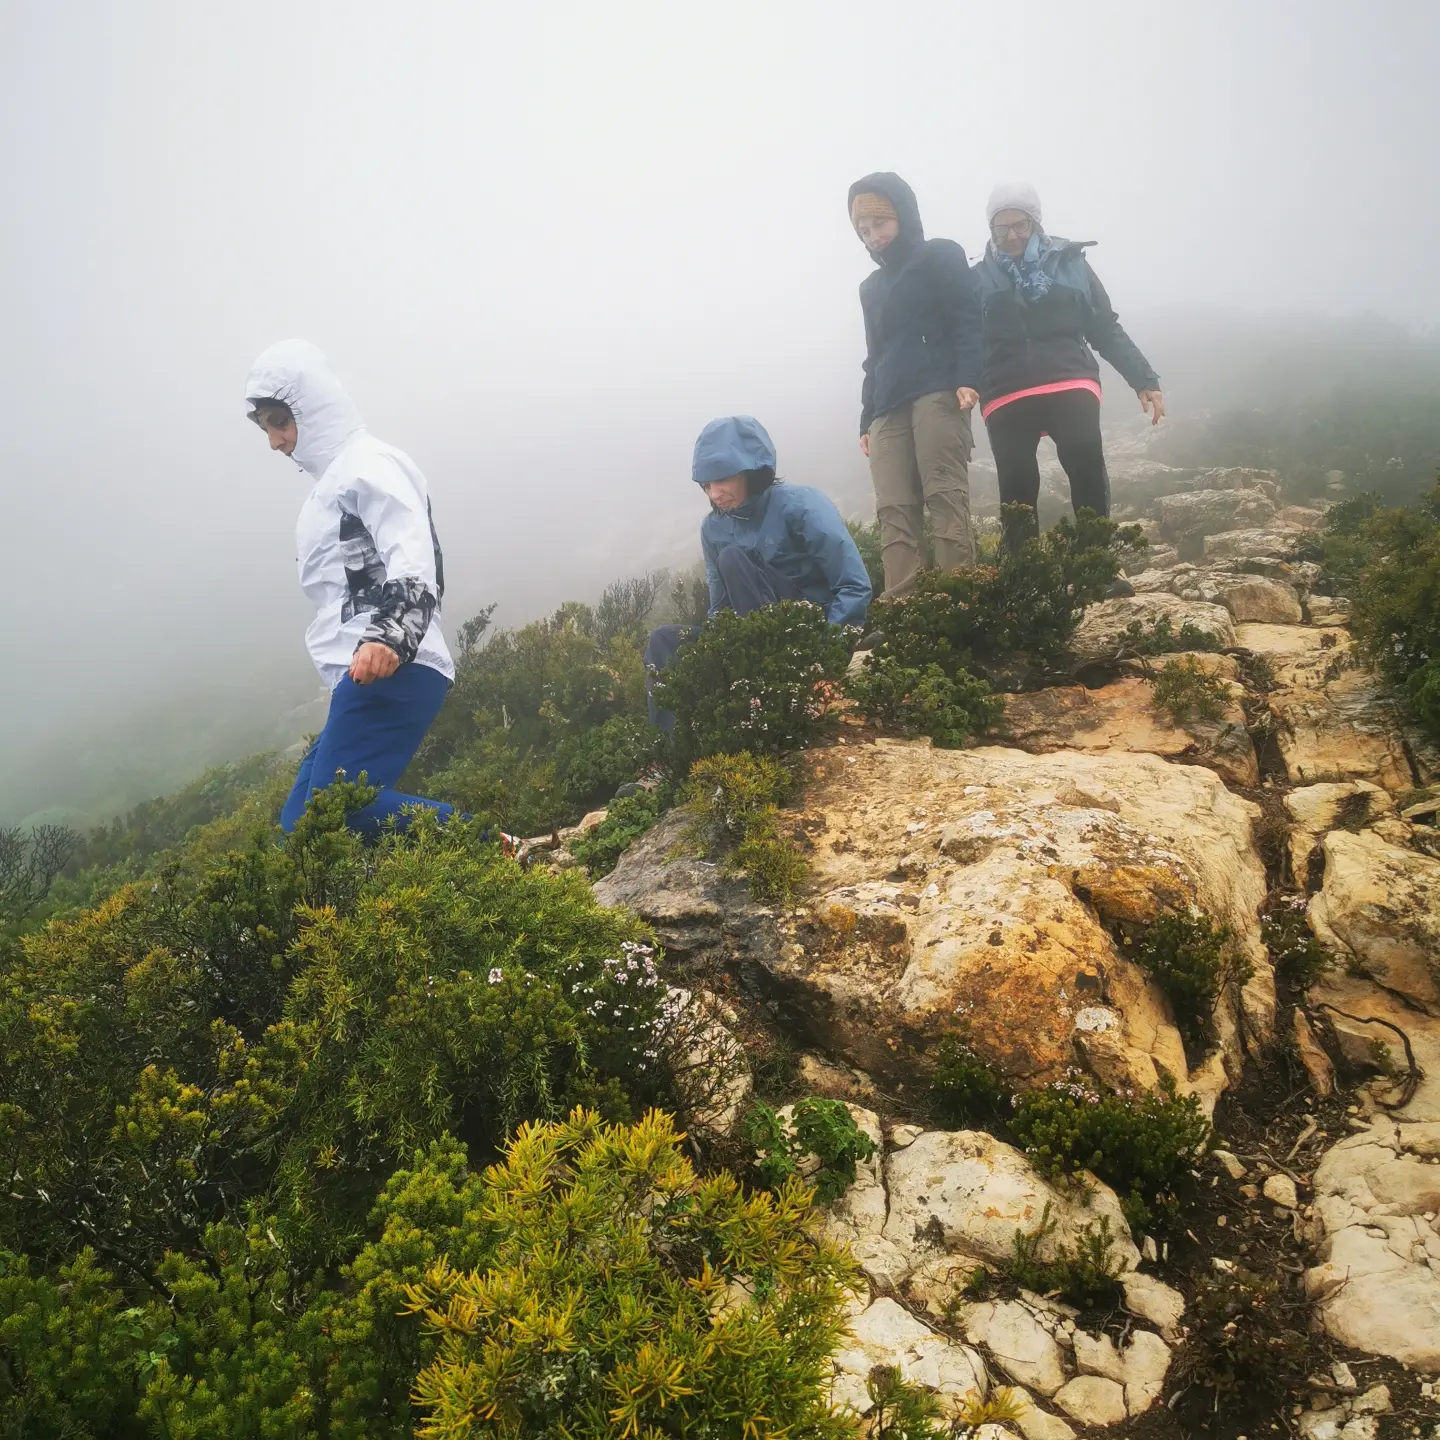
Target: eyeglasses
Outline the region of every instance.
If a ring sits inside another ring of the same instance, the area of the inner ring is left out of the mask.
[[[992,235],[998,239],[1012,234],[1018,237],[1028,236],[1031,232],[1033,227],[1033,221],[1027,217],[1017,222],[992,224]]]

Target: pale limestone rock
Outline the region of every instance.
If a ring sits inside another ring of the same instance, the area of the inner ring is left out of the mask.
[[[1225,1169],[1230,1178],[1237,1181],[1245,1178],[1248,1172],[1244,1164],[1230,1151],[1218,1148],[1211,1151],[1212,1158]]]
[[[1100,1375],[1123,1384],[1125,1380],[1125,1366],[1112,1338],[1107,1334],[1094,1335],[1077,1329],[1074,1335],[1074,1351],[1076,1367],[1080,1373]]]
[[[1230,793],[1208,769],[1167,764],[1152,756],[1031,755],[995,747],[940,752],[913,743],[885,742],[809,753],[804,826],[814,840],[809,914],[781,921],[780,954],[759,956],[829,1052],[903,1087],[923,1073],[932,1040],[966,1022],[977,1051],[1009,1077],[1027,1084],[1059,1077],[1074,1061],[1077,1040],[1105,1084],[1153,1089],[1163,1068],[1208,1104],[1224,1081],[1218,1069],[1188,1075],[1182,1046],[1156,989],[1116,951],[1102,919],[1141,920],[1193,905],[1227,923],[1257,970],[1245,994],[1248,1021],[1261,1035],[1273,1029],[1273,983],[1255,919],[1266,885],[1250,832],[1256,808]],[[1076,1019],[1099,999],[1103,966],[1106,1007],[1117,1017],[1104,1034],[1077,1030]],[[920,796],[925,818],[911,815]]]
[[[1076,1367],[1083,1374],[1098,1375],[1122,1385],[1127,1408],[1131,1415],[1139,1414],[1150,1407],[1161,1394],[1171,1360],[1170,1349],[1161,1338],[1148,1331],[1134,1331],[1124,1350],[1118,1351],[1109,1335],[1092,1335],[1077,1330],[1073,1336]]]
[[[1250,489],[1215,489],[1203,488],[1158,498],[1153,505],[1163,535],[1172,541],[1181,542],[1196,537],[1241,529],[1262,527],[1276,515],[1274,500],[1262,491]]]
[[[1094,1375],[1082,1375],[1068,1382],[1054,1397],[1056,1405],[1081,1425],[1101,1427],[1121,1423],[1128,1415],[1123,1386],[1115,1381]]]
[[[1181,1321],[1185,1310],[1184,1298],[1179,1292],[1153,1276],[1135,1271],[1122,1276],[1126,1310],[1155,1325],[1165,1339],[1173,1341],[1179,1338]]]
[[[1299,624],[1303,618],[1301,606],[1293,587],[1281,581],[1259,576],[1237,576],[1216,580],[1219,601],[1228,609],[1235,623]]]
[[[822,1229],[828,1238],[850,1247],[868,1281],[882,1292],[897,1288],[911,1269],[908,1255],[882,1236],[888,1206],[883,1174],[883,1145],[879,1121],[874,1112],[848,1102],[847,1111],[877,1149],[870,1159],[856,1163],[856,1179],[842,1197],[823,1210]],[[787,1105],[777,1112],[788,1131],[792,1127],[794,1105]],[[801,1166],[802,1173],[819,1164],[817,1157],[807,1156]]]
[[[1022,1406],[1019,1417],[1015,1423],[1026,1440],[1075,1440],[1076,1432],[1068,1422],[1061,1418],[1038,1408],[1024,1391],[1018,1391],[1017,1396]]]
[[[1336,967],[1326,972],[1308,996],[1312,1005],[1324,1004],[1335,1008],[1322,1012],[1348,1061],[1380,1073],[1366,1089],[1378,1102],[1392,1106],[1400,1102],[1400,1087],[1408,1069],[1398,1035],[1384,1025],[1360,1023],[1366,1019],[1390,1022],[1409,1037],[1421,1078],[1403,1112],[1407,1136],[1414,1137],[1417,1123],[1440,1121],[1440,1022],[1369,980]],[[1317,934],[1323,934],[1324,896],[1313,896],[1307,919]],[[1342,956],[1347,953],[1337,935],[1331,942]]]
[[[948,1413],[956,1412],[968,1396],[985,1396],[988,1385],[983,1359],[970,1348],[950,1342],[908,1312],[892,1298],[881,1297],[851,1316],[849,1332],[833,1360],[835,1372],[831,1393],[833,1404],[850,1407],[863,1416],[872,1408],[865,1385],[870,1372],[875,1365],[897,1366],[903,1379],[936,1391]]]
[[[961,1321],[967,1342],[984,1347],[993,1362],[1013,1381],[1045,1396],[1053,1395],[1065,1383],[1060,1348],[1048,1330],[1025,1305],[1017,1301],[976,1303],[966,1308]]]
[[[1440,861],[1387,843],[1371,832],[1331,831],[1322,843],[1325,862],[1323,894],[1326,923],[1359,961],[1368,975],[1389,989],[1402,995],[1424,1012],[1440,1018]]]
[[[901,1149],[906,1148],[924,1132],[920,1126],[909,1124],[900,1124],[892,1127],[889,1136],[891,1147],[895,1149]]]
[[[839,1065],[813,1052],[805,1052],[800,1057],[798,1071],[799,1083],[811,1093],[824,1097],[862,1103],[875,1101],[878,1093],[873,1078],[850,1066]]]
[[[973,1432],[973,1440],[1018,1440],[1013,1431],[1003,1426],[993,1423],[988,1423],[981,1426]]]
[[[1415,782],[1397,709],[1374,676],[1357,661],[1347,632],[1300,625],[1244,624],[1236,628],[1237,644],[1265,656],[1276,670],[1276,686],[1267,697],[1277,742],[1292,785],[1310,785],[1321,781],[1370,780],[1390,792],[1410,789]]]
[[[1350,614],[1351,604],[1348,598],[1317,595],[1307,597],[1306,606],[1311,622],[1318,625],[1335,624],[1343,624]]]
[[[1206,560],[1229,559],[1265,559],[1286,560],[1292,555],[1296,541],[1304,532],[1300,527],[1285,526],[1266,529],[1244,529],[1206,535],[1203,542],[1204,553]]]
[[[1318,1096],[1326,1099],[1333,1093],[1335,1085],[1335,1069],[1329,1055],[1321,1044],[1304,1010],[1298,1006],[1292,1010],[1292,1028],[1296,1049],[1312,1086]]]
[[[886,1240],[902,1255],[906,1266],[914,1266],[904,1278],[903,1289],[908,1300],[923,1306],[928,1313],[940,1318],[953,1314],[965,1295],[966,1288],[976,1271],[987,1269],[982,1261],[970,1255],[936,1251],[918,1257],[912,1248],[906,1248]]]
[[[1275,1204],[1285,1209],[1294,1210],[1298,1208],[1299,1200],[1295,1182],[1284,1174],[1273,1174],[1266,1179],[1262,1188],[1263,1195]]]
[[[1100,1081],[1125,1088],[1153,1089],[1165,1072],[1209,1109],[1241,1055],[1236,1019],[1228,1002],[1217,1017],[1220,1046],[1190,1075],[1183,1045],[1158,988],[1116,949],[1104,922],[1195,907],[1228,925],[1256,972],[1243,991],[1247,1034],[1261,1041],[1274,1030],[1273,979],[1256,917],[1267,886],[1250,828],[1259,808],[1231,793],[1213,772],[1145,755],[1029,754],[996,747],[937,752],[926,742],[881,741],[816,749],[805,754],[804,812],[793,817],[812,839],[811,882],[806,907],[780,913],[753,900],[745,884],[676,851],[686,819],[668,817],[635,844],[594,891],[605,904],[625,904],[653,925],[671,956],[701,972],[708,963],[758,970],[803,1027],[802,1041],[874,1077],[902,1100],[910,1087],[925,1085],[937,1039],[963,1025],[982,1056],[1018,1085],[1058,1079],[1075,1063],[1077,1040]],[[1114,1015],[1105,1033],[1081,1032],[1074,1022],[1099,1002]]]
[[[1423,1218],[1440,1206],[1440,1168],[1426,1163],[1429,1150],[1440,1150],[1440,1123],[1407,1123],[1386,1117],[1338,1142],[1323,1158],[1313,1174],[1315,1208],[1326,1234],[1318,1250],[1319,1263],[1306,1274],[1306,1285],[1321,1324],[1335,1338],[1360,1350],[1389,1356],[1428,1373],[1440,1373],[1440,1267],[1430,1253],[1435,1226]]]
[[[1139,622],[1144,637],[1151,635],[1156,620],[1167,617],[1176,636],[1187,623],[1211,637],[1219,648],[1232,648],[1235,643],[1235,633],[1229,612],[1219,605],[1187,601],[1166,593],[1150,593],[1104,600],[1087,608],[1072,641],[1072,651],[1081,661],[1092,661],[1115,657],[1128,646],[1122,637],[1130,624]]]
[[[1277,501],[1282,488],[1280,474],[1274,469],[1246,467],[1216,467],[1200,473],[1193,482],[1196,489],[1249,490],[1257,491]]]
[[[1318,529],[1324,525],[1325,514],[1323,510],[1294,505],[1280,507],[1274,518],[1280,524],[1298,527],[1304,529]]]
[[[1337,828],[1358,829],[1371,824],[1382,815],[1394,815],[1394,802],[1386,790],[1367,780],[1315,784],[1290,791],[1283,799],[1291,824],[1289,844],[1292,873],[1296,886],[1307,889],[1313,853],[1327,832]]]
[[[1240,702],[1244,692],[1236,685],[1219,720],[1178,724],[1153,704],[1153,688],[1148,678],[1123,678],[1094,691],[1078,685],[1005,696],[1001,732],[1006,741],[1030,753],[1075,750],[1090,753],[1145,753],[1207,765],[1232,784],[1249,787],[1259,785],[1259,767]],[[1206,655],[1204,659],[1225,660],[1229,657]],[[1155,661],[1156,672],[1164,661]]]
[[[1047,1204],[1054,1227],[1039,1246],[1040,1259],[1053,1258],[1064,1245],[1074,1246],[1087,1229],[1107,1218],[1115,1241],[1110,1253],[1119,1270],[1132,1270],[1140,1259],[1113,1190],[1095,1180],[1086,1205],[1055,1190],[1041,1178],[1018,1150],[979,1131],[933,1132],[924,1134],[906,1149],[892,1154],[888,1161],[889,1211],[882,1234],[914,1256],[916,1263],[934,1251],[957,1252],[998,1264],[1013,1258],[1016,1231],[1029,1233],[1039,1229]]]

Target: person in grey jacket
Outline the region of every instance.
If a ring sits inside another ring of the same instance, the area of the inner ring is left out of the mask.
[[[1100,428],[1100,370],[1096,354],[1108,361],[1137,393],[1142,407],[1156,425],[1164,414],[1164,401],[1154,369],[1123,328],[1104,288],[1083,253],[1093,242],[1074,242],[1045,233],[1040,199],[1033,186],[1015,181],[995,187],[986,208],[991,237],[976,270],[983,322],[984,360],[979,399],[996,464],[1002,505],[1019,503],[1030,511],[1021,523],[1007,521],[1004,540],[1011,549],[1038,530],[1037,508],[1040,482],[1037,450],[1042,434],[1051,436],[1070,484],[1073,508],[1109,515],[1110,496]]]

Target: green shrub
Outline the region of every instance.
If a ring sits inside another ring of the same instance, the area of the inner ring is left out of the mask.
[[[952,681],[963,675],[1010,674],[1019,664],[1042,670],[1062,658],[1086,606],[1099,599],[1118,574],[1126,547],[1144,543],[1138,527],[1121,528],[1084,510],[1073,523],[1067,519],[990,565],[949,573],[921,572],[913,594],[902,601],[878,601],[871,607],[870,623],[886,635],[873,657],[922,673],[934,664]]]
[[[850,642],[843,631],[829,624],[822,609],[806,602],[779,602],[741,617],[726,609],[711,619],[656,680],[656,703],[676,716],[671,750],[677,771],[685,774],[696,759],[745,749],[756,754],[776,755],[811,744],[819,736],[825,707],[850,658]]]
[[[1068,1176],[1087,1169],[1119,1194],[1128,1221],[1139,1230],[1173,1215],[1193,1166],[1210,1141],[1210,1127],[1193,1096],[1179,1098],[1171,1091],[1132,1095],[1100,1094],[1074,1078],[1022,1094],[1017,1100],[1010,1131],[1042,1174],[1052,1177]]]
[[[745,873],[757,898],[788,902],[801,890],[809,868],[793,839],[782,833],[778,806],[794,782],[785,766],[766,756],[743,752],[733,755],[713,755],[694,763],[685,791],[692,820],[690,834],[710,856],[724,861],[731,870]]]
[[[873,1142],[861,1131],[843,1101],[808,1097],[796,1103],[788,1126],[776,1111],[764,1103],[753,1106],[741,1127],[744,1140],[756,1151],[755,1170],[766,1188],[779,1191],[798,1174],[801,1161],[813,1154],[820,1164],[811,1177],[817,1203],[829,1204],[841,1197],[855,1181],[857,1162],[870,1159],[876,1151]]]
[[[418,1433],[433,1440],[461,1440],[479,1431],[515,1437],[550,1434],[584,1437],[739,1434],[747,1418],[764,1415],[768,1429],[808,1440],[851,1435],[850,1421],[828,1407],[829,1356],[843,1332],[845,1288],[856,1272],[840,1250],[812,1236],[804,1188],[791,1182],[777,1194],[744,1195],[729,1175],[696,1178],[668,1118],[654,1113],[632,1128],[604,1127],[594,1115],[575,1113],[568,1122],[524,1128],[485,1178],[487,1231],[479,1264],[463,1271],[439,1260],[409,1292],[409,1305],[439,1337],[439,1352],[416,1380],[415,1399],[425,1416]]]
[[[644,629],[660,588],[659,576],[646,576],[611,584],[594,607],[569,601],[547,618],[513,630],[491,630],[491,606],[462,626],[455,684],[403,781],[406,790],[443,799],[512,833],[535,834],[572,822],[638,773],[654,740],[645,725]]]
[[[1262,937],[1269,951],[1278,978],[1303,993],[1319,981],[1335,963],[1335,957],[1315,936],[1308,923],[1306,911],[1307,896],[1294,895],[1281,898],[1274,902],[1262,917]]]
[[[1229,688],[1224,679],[1205,670],[1191,654],[1180,659],[1167,661],[1151,681],[1153,692],[1152,703],[1156,709],[1167,712],[1176,725],[1183,726],[1194,722],[1213,723],[1221,720],[1229,700]]]
[[[642,789],[633,795],[612,801],[607,808],[606,818],[595,828],[571,841],[570,852],[585,866],[592,879],[597,879],[611,872],[632,843],[656,824],[664,808],[664,799],[659,789]]]
[[[1206,916],[1163,915],[1136,937],[1121,935],[1120,942],[1124,953],[1154,980],[1169,1001],[1177,1025],[1186,1041],[1199,1046],[1211,1035],[1215,1005],[1227,985],[1240,984],[1250,976],[1250,967],[1234,945],[1227,927],[1216,927]]]
[[[938,1396],[922,1386],[906,1381],[897,1366],[877,1365],[870,1370],[866,1383],[867,1393],[872,1407],[867,1416],[869,1440],[940,1440],[947,1432],[941,1421],[943,1412]]]
[[[1232,1273],[1200,1277],[1186,1314],[1188,1339],[1176,1357],[1175,1380],[1195,1393],[1195,1410],[1209,1415],[1219,1411],[1234,1419],[1266,1410],[1296,1392],[1311,1371],[1314,1358],[1308,1331],[1308,1307],[1303,1295],[1285,1293],[1275,1281],[1240,1268]]]
[[[1120,1307],[1124,1291],[1119,1280],[1122,1268],[1120,1261],[1110,1255],[1117,1238],[1112,1234],[1108,1217],[1086,1226],[1074,1246],[1058,1246],[1052,1260],[1040,1260],[1040,1250],[1056,1228],[1051,1205],[1047,1202],[1037,1229],[1029,1234],[1017,1229],[1014,1239],[1014,1255],[1005,1270],[1020,1286],[1042,1295],[1056,1294],[1083,1312],[1112,1311]]]
[[[947,1035],[940,1041],[930,1087],[931,1107],[938,1123],[949,1128],[991,1125],[1007,1116],[1011,1110],[1010,1089],[996,1070],[977,1056],[957,1035]]]
[[[1370,550],[1353,599],[1350,627],[1362,652],[1392,684],[1404,685],[1412,674],[1440,656],[1440,490],[1412,510],[1379,510],[1365,524],[1361,535]]]
[[[662,995],[635,924],[599,907],[582,881],[520,871],[471,825],[417,822],[408,834],[369,848],[342,826],[345,809],[367,793],[338,785],[322,793],[283,848],[262,832],[247,850],[191,871],[179,860],[152,885],[127,886],[99,909],[28,939],[0,982],[0,1135],[12,1169],[0,1201],[0,1228],[13,1246],[35,1256],[74,1253],[89,1243],[149,1276],[163,1251],[191,1246],[209,1222],[235,1218],[263,1197],[295,1262],[326,1263],[352,1250],[383,1179],[417,1146],[454,1131],[480,1149],[498,1144],[517,1122],[587,1102],[620,1117],[664,1093],[657,1041]],[[628,956],[646,980],[632,984]]]
[[[556,783],[560,798],[570,807],[590,808],[608,801],[620,785],[635,780],[655,755],[658,735],[643,716],[613,715],[594,728],[577,730],[562,737],[556,747],[554,760]]]
[[[962,673],[951,679],[938,664],[928,664],[922,669],[901,665],[893,656],[867,654],[859,670],[847,676],[845,688],[863,716],[888,731],[902,735],[929,735],[940,748],[957,748],[976,733],[982,733],[995,723],[1003,708],[984,680]]]
[[[1185,621],[1177,632],[1170,617],[1162,614],[1153,621],[1148,629],[1139,619],[1130,622],[1120,636],[1120,648],[1122,652],[1143,656],[1165,654],[1182,651],[1216,652],[1223,648],[1215,634],[1197,627],[1193,622]]]

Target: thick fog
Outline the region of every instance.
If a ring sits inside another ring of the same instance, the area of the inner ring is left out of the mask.
[[[693,435],[714,414],[754,412],[776,438],[782,475],[828,488],[850,514],[865,509],[869,481],[856,445],[862,333],[855,291],[871,264],[846,220],[847,185],[873,168],[896,169],[916,187],[928,231],[981,248],[986,193],[1002,177],[1035,182],[1052,232],[1099,241],[1093,263],[1163,379],[1168,360],[1145,320],[1164,312],[1373,312],[1414,328],[1439,322],[1436,60],[1440,13],[1432,3],[910,3],[415,4],[328,0],[219,6],[168,0],[36,6],[5,0],[0,58],[0,472],[8,613],[0,714],[0,797],[67,736],[103,765],[107,727],[140,725],[162,703],[246,707],[261,686],[276,713],[313,693],[291,535],[308,480],[244,421],[244,378],[252,357],[273,339],[301,335],[323,346],[377,434],[412,453],[429,477],[446,560],[448,628],[495,600],[498,623],[518,623],[620,575],[692,558],[703,504],[687,477]],[[1106,404],[1135,405],[1117,382]]]

